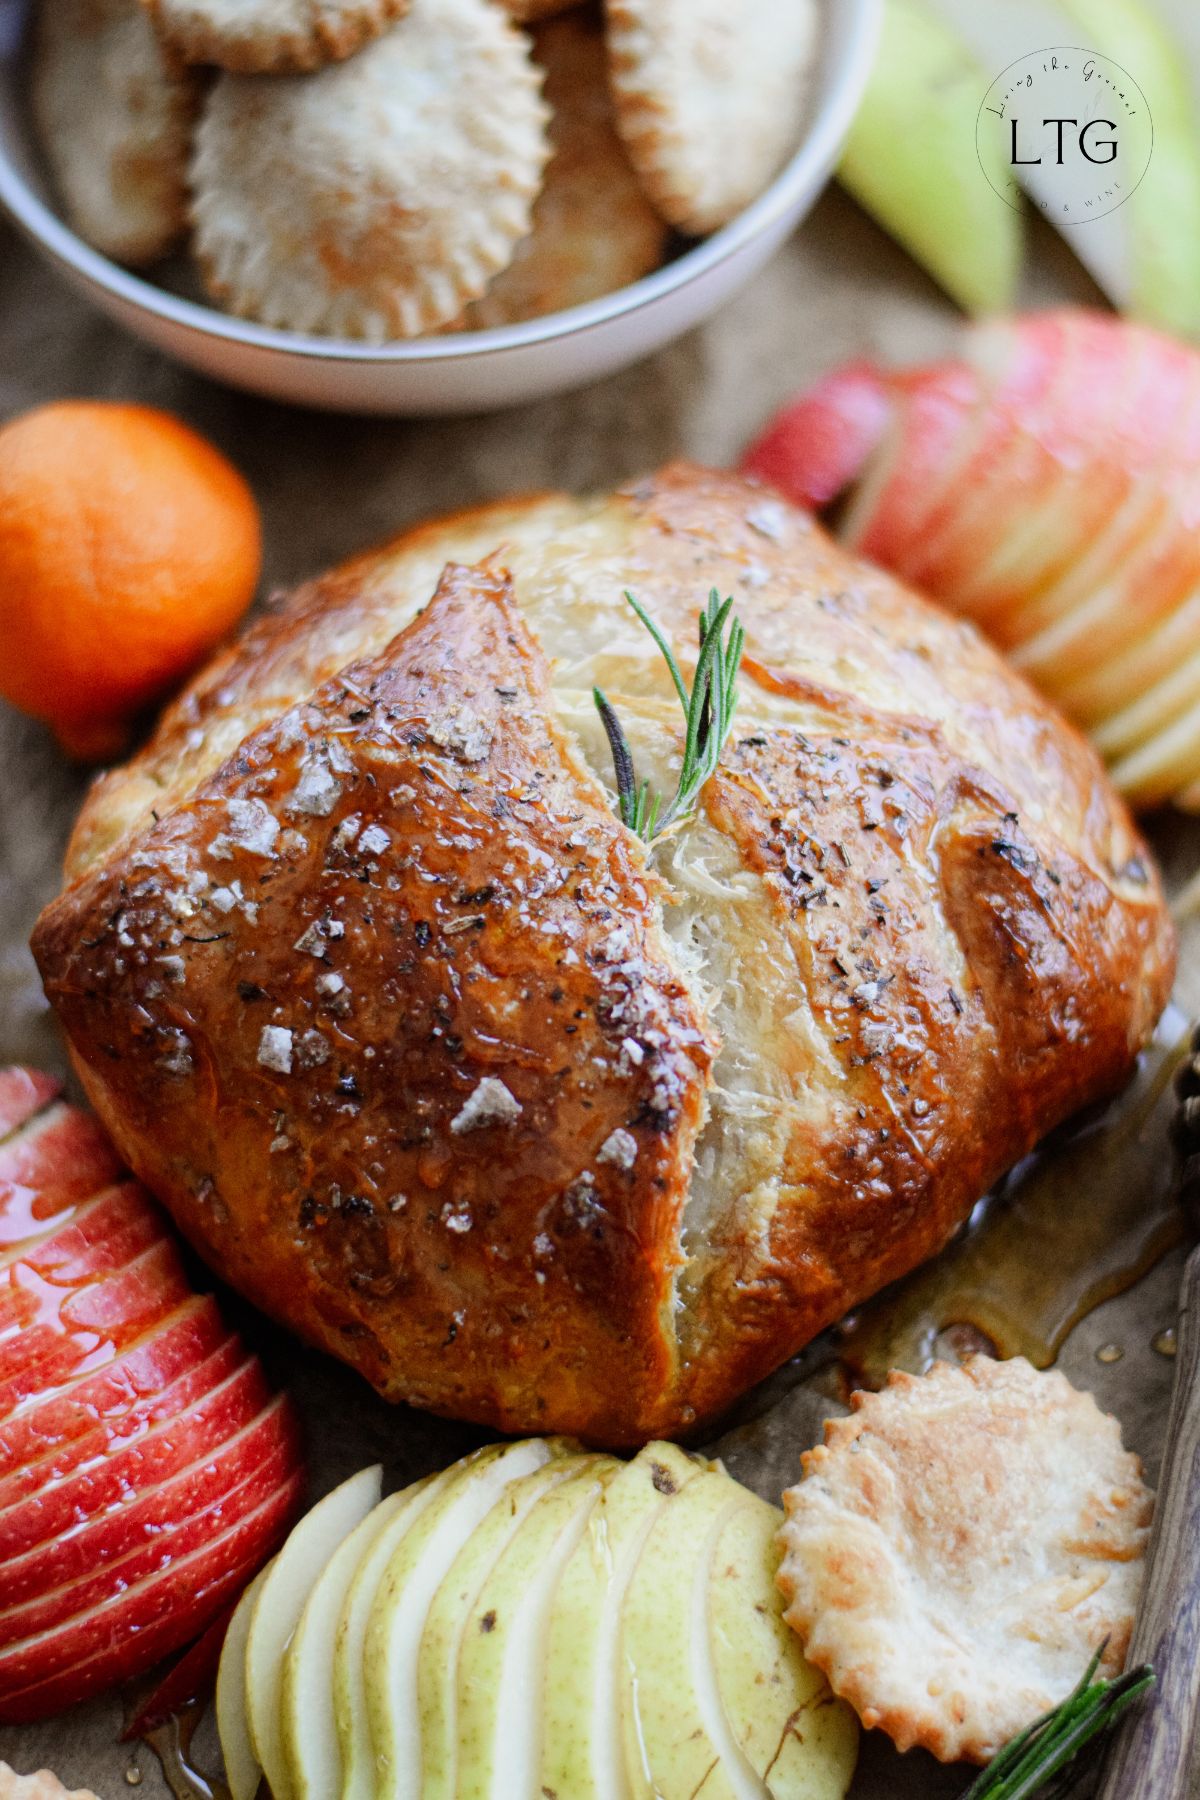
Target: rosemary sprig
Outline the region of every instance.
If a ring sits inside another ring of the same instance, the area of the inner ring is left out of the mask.
[[[1067,1794],[1074,1778],[1062,1775],[1081,1750],[1099,1734],[1109,1731],[1124,1712],[1155,1684],[1155,1674],[1149,1664],[1129,1671],[1114,1680],[1093,1680],[1106,1646],[1099,1647],[1075,1690],[1058,1706],[1007,1744],[963,1795],[961,1800],[1030,1800],[1035,1794],[1047,1800]]]
[[[669,643],[636,597],[626,590],[625,597],[664,657],[683,710],[686,728],[682,762],[676,791],[664,808],[662,795],[652,794],[647,779],[638,784],[632,753],[616,713],[599,687],[593,688],[594,700],[611,747],[622,822],[648,843],[691,815],[702,788],[714,773],[730,731],[737,705],[737,678],[745,642],[745,631],[737,619],[730,620],[732,596],[722,602],[715,587],[698,618],[699,654],[690,694]]]

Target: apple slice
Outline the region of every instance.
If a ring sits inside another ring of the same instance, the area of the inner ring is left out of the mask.
[[[433,1598],[461,1549],[506,1488],[551,1459],[551,1445],[538,1439],[489,1447],[459,1465],[453,1478],[404,1535],[384,1569],[369,1615],[364,1645],[367,1707],[375,1761],[378,1800],[421,1800],[421,1741],[417,1673],[421,1637]]]
[[[783,1515],[753,1495],[743,1494],[742,1504],[727,1516],[715,1536],[707,1591],[708,1635],[716,1685],[734,1743],[759,1782],[767,1783],[775,1800],[843,1800],[853,1777],[858,1751],[858,1723],[851,1709],[833,1697],[823,1676],[804,1659],[798,1637],[785,1622],[775,1578],[780,1559],[775,1540]]]
[[[46,1541],[68,1531],[86,1534],[91,1525],[103,1523],[106,1546],[115,1544],[118,1534],[112,1529],[118,1518],[134,1517],[140,1499],[211,1456],[221,1445],[234,1440],[246,1421],[256,1418],[271,1399],[258,1359],[245,1352],[239,1365],[216,1387],[196,1400],[186,1416],[176,1415],[124,1446],[110,1439],[101,1458],[89,1461],[82,1469],[46,1482],[16,1504],[0,1509],[0,1561],[18,1560]]]
[[[563,1572],[550,1624],[545,1695],[546,1723],[540,1790],[580,1800],[603,1800],[625,1792],[624,1757],[619,1721],[619,1632],[625,1592],[646,1538],[668,1499],[704,1472],[708,1465],[672,1444],[658,1443],[647,1446],[606,1485],[602,1508],[592,1515],[583,1537]]]
[[[141,1672],[197,1634],[245,1582],[247,1576],[276,1545],[295,1508],[304,1476],[293,1454],[277,1470],[269,1493],[251,1512],[126,1595],[105,1602],[55,1637],[54,1672],[12,1690],[0,1682],[0,1723],[20,1724],[37,1720]]]
[[[303,1517],[291,1534],[262,1585],[253,1608],[246,1649],[247,1712],[252,1743],[275,1800],[296,1800],[282,1742],[281,1690],[283,1657],[312,1587],[335,1549],[379,1501],[382,1477],[380,1465],[360,1471],[329,1494]]]
[[[422,1800],[456,1800],[458,1789],[458,1756],[457,1673],[469,1617],[481,1590],[500,1557],[539,1500],[571,1474],[579,1459],[564,1448],[542,1467],[505,1490],[462,1548],[432,1600],[421,1641],[418,1664],[418,1701],[421,1730],[422,1773],[420,1789]]]
[[[625,1597],[620,1637],[621,1683],[620,1710],[627,1778],[636,1793],[648,1791],[659,1800],[687,1800],[702,1789],[706,1800],[761,1800],[762,1789],[742,1755],[726,1719],[708,1649],[706,1613],[710,1566],[716,1539],[746,1495],[726,1474],[713,1470],[689,1482],[660,1512],[644,1543]]]
[[[61,1658],[78,1623],[106,1605],[124,1604],[132,1594],[147,1592],[183,1558],[220,1535],[277,1489],[296,1460],[295,1428],[285,1396],[278,1396],[245,1430],[179,1481],[146,1496],[144,1528],[139,1541],[109,1562],[102,1557],[103,1519],[92,1521],[89,1529],[97,1535],[81,1553],[70,1534],[39,1549],[6,1570],[20,1601],[0,1614],[0,1679],[28,1681],[47,1672],[42,1668]]]
[[[0,1614],[0,1644],[29,1632],[20,1622],[27,1612],[41,1616],[39,1628],[71,1616],[108,1592],[119,1594],[174,1553],[179,1554],[197,1532],[196,1522],[231,1504],[246,1482],[295,1451],[295,1425],[284,1396],[265,1399],[259,1411],[250,1406],[224,1425],[221,1441],[204,1449],[189,1464],[166,1479],[135,1490],[127,1504],[107,1515],[102,1510],[77,1529],[66,1527],[6,1564],[5,1600],[11,1602]]]
[[[112,1184],[121,1173],[121,1165],[111,1144],[92,1115],[58,1101],[30,1118],[0,1147],[0,1246],[7,1246],[41,1234],[69,1216],[70,1209]]]
[[[281,1695],[283,1745],[297,1800],[323,1800],[324,1796],[340,1796],[343,1790],[342,1765],[334,1698],[334,1668],[337,1628],[354,1577],[365,1555],[392,1518],[412,1504],[412,1490],[404,1490],[381,1500],[338,1546],[311,1591],[284,1658]]]
[[[262,1774],[249,1730],[246,1687],[246,1648],[254,1605],[266,1577],[274,1562],[273,1558],[243,1592],[228,1626],[218,1669],[215,1693],[215,1715],[231,1800],[255,1800]]]
[[[152,1400],[131,1406],[69,1437],[43,1445],[32,1440],[29,1460],[0,1474],[0,1509],[6,1509],[33,1496],[48,1485],[63,1482],[83,1465],[94,1466],[103,1456],[122,1454],[126,1447],[147,1439],[152,1432],[201,1406],[242,1364],[247,1354],[236,1335],[230,1332],[212,1353],[169,1383]]]
[[[212,1296],[192,1296],[106,1365],[53,1392],[31,1396],[6,1419],[0,1420],[0,1473],[5,1475],[72,1442],[81,1432],[126,1422],[132,1414],[151,1411],[163,1390],[214,1353],[230,1336]]]
[[[859,477],[887,430],[894,404],[890,376],[865,358],[842,365],[774,417],[740,464],[743,473],[774,487],[802,505],[816,510],[836,499]]]
[[[364,1651],[371,1610],[386,1567],[405,1534],[456,1475],[461,1464],[412,1485],[393,1498],[396,1503],[366,1549],[352,1579],[337,1626],[334,1648],[333,1695],[342,1773],[341,1800],[374,1800],[376,1789],[374,1750],[370,1731]]]
[[[507,1796],[536,1793],[544,1746],[545,1715],[544,1708],[550,1623],[560,1579],[601,1500],[606,1484],[623,1466],[611,1457],[585,1457],[573,1462],[570,1474],[539,1498],[478,1593],[463,1632],[457,1683],[459,1800],[507,1800]],[[404,1791],[420,1800],[420,1780]]]
[[[34,1114],[45,1107],[61,1093],[61,1085],[55,1078],[38,1071],[20,1066],[13,1066],[0,1071],[0,1140],[6,1140]]]

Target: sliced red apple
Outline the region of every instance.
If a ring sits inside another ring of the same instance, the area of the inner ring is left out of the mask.
[[[860,475],[884,436],[894,407],[888,379],[875,364],[864,359],[844,365],[774,417],[743,460],[743,472],[774,487],[801,505],[819,509],[840,496]]]
[[[281,1538],[303,1482],[295,1420],[285,1398],[272,1399],[259,1366],[224,1325],[214,1301],[194,1295],[164,1216],[141,1186],[125,1178],[95,1120],[57,1102],[55,1084],[13,1070],[0,1075],[0,1568],[0,1722],[34,1719],[136,1673],[197,1636],[250,1579]]]
[[[128,1446],[145,1441],[154,1430],[190,1415],[244,1363],[246,1352],[236,1335],[230,1332],[212,1354],[193,1366],[146,1401],[138,1402],[93,1423],[90,1428],[40,1447],[30,1444],[32,1458],[0,1476],[0,1509],[6,1511],[52,1483],[63,1482],[80,1468],[91,1468],[106,1457],[122,1454]]]
[[[199,1555],[276,1492],[296,1465],[296,1441],[283,1398],[273,1403],[276,1411],[251,1430],[270,1442],[269,1452],[260,1459],[257,1442],[245,1452],[251,1468],[238,1468],[235,1454],[229,1487],[209,1500],[202,1480],[193,1481],[191,1498],[181,1492],[174,1497],[172,1517],[143,1544],[121,1558],[0,1613],[0,1691],[47,1677],[90,1636],[95,1621],[108,1610],[124,1610],[138,1596],[128,1619],[137,1628],[154,1620],[159,1605],[161,1582],[185,1559]]]
[[[48,1228],[75,1205],[113,1183],[121,1172],[120,1161],[93,1116],[58,1102],[32,1117],[0,1147],[0,1244],[18,1242]]]
[[[16,1689],[0,1690],[0,1723],[20,1724],[43,1718],[149,1667],[195,1635],[282,1541],[303,1492],[304,1474],[297,1468],[250,1514],[201,1549],[169,1566],[147,1594],[130,1595],[104,1605],[79,1623],[78,1637],[64,1647],[55,1672]]]
[[[162,1392],[227,1341],[229,1334],[213,1297],[193,1295],[106,1365],[60,1387],[30,1397],[6,1419],[0,1420],[0,1474],[5,1474],[73,1440],[75,1436],[101,1423],[114,1426],[136,1408],[151,1410]]]
[[[1200,354],[1146,326],[1075,308],[972,328],[962,359],[880,378],[893,403],[889,424],[873,450],[868,447],[841,521],[842,535],[870,556],[982,626],[1022,669],[1095,737],[1122,791],[1143,807],[1175,797],[1190,809],[1200,796]],[[818,494],[829,468],[843,467],[823,444],[822,431],[837,445],[840,393],[854,394],[859,365],[832,374],[784,416],[810,429],[773,427],[745,459],[794,494]]]
[[[60,1083],[54,1078],[41,1072],[18,1066],[0,1070],[0,1138],[6,1138],[59,1095],[61,1090]]]
[[[38,1544],[101,1522],[105,1528],[105,1553],[113,1554],[111,1528],[117,1508],[133,1516],[140,1498],[231,1439],[248,1415],[253,1419],[268,1403],[269,1391],[258,1361],[246,1353],[240,1365],[218,1386],[203,1396],[183,1415],[178,1415],[126,1444],[114,1441],[82,1467],[38,1487],[34,1492],[0,1511],[0,1563],[25,1557]],[[6,1587],[5,1601],[14,1599]]]

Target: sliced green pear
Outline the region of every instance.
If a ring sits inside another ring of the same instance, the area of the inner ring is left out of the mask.
[[[371,1608],[386,1566],[405,1533],[453,1479],[462,1465],[458,1465],[408,1487],[398,1496],[399,1504],[367,1547],[353,1575],[335,1628],[333,1652],[333,1700],[340,1756],[342,1800],[376,1800],[376,1776],[368,1713],[364,1658],[364,1646]]]
[[[805,1660],[797,1636],[783,1619],[783,1604],[775,1580],[780,1558],[775,1539],[783,1514],[756,1497],[744,1493],[741,1505],[725,1518],[716,1535],[708,1585],[708,1632],[717,1688],[734,1742],[759,1781],[767,1783],[774,1800],[842,1800],[852,1781],[857,1758],[859,1724],[849,1706],[834,1699],[823,1676]]]
[[[662,1508],[643,1544],[625,1599],[620,1639],[621,1681],[620,1708],[627,1778],[635,1796],[653,1796],[655,1800],[687,1800],[702,1791],[705,1800],[763,1800],[763,1783],[756,1777],[727,1722],[708,1645],[707,1613],[710,1567],[718,1535],[745,1500],[745,1490],[716,1469],[691,1481]]]
[[[215,1715],[231,1800],[255,1800],[263,1773],[251,1739],[248,1721],[246,1687],[246,1648],[254,1603],[272,1563],[268,1563],[246,1588],[230,1620],[224,1640],[215,1688]]]
[[[839,179],[958,303],[970,312],[1002,310],[1013,305],[1022,257],[1022,215],[998,196],[980,172],[975,142],[978,107],[997,69],[985,69],[960,36],[915,0],[888,0],[874,67],[839,164]],[[998,160],[994,179],[1002,187],[1011,174]]]
[[[334,1701],[334,1664],[336,1633],[346,1597],[363,1558],[391,1520],[414,1504],[415,1494],[411,1488],[382,1499],[336,1549],[310,1593],[284,1658],[282,1681],[282,1730],[284,1751],[298,1800],[328,1800],[342,1794],[342,1763]]]
[[[513,1796],[531,1796],[538,1791],[545,1730],[544,1702],[551,1619],[560,1578],[600,1502],[606,1484],[623,1466],[610,1457],[580,1458],[567,1478],[537,1501],[480,1590],[466,1622],[458,1665],[457,1696],[459,1738],[457,1800],[509,1800]]]
[[[402,1538],[385,1566],[369,1611],[363,1649],[367,1710],[374,1759],[376,1800],[421,1800],[421,1741],[417,1673],[421,1637],[434,1596],[466,1542],[510,1484],[546,1465],[555,1451],[545,1440],[529,1440],[514,1444],[490,1446],[458,1466],[449,1483]]]
[[[283,1746],[281,1704],[283,1658],[313,1585],[338,1546],[380,1500],[382,1470],[377,1466],[359,1472],[324,1498],[299,1521],[269,1569],[253,1604],[246,1646],[247,1715],[252,1746],[275,1800],[297,1800]]]
[[[1073,223],[1064,218],[1051,166],[1032,164],[1004,171],[1016,176],[1100,286],[1117,305],[1166,328],[1194,337],[1200,330],[1200,137],[1185,57],[1155,8],[1140,0],[1005,0],[1004,5],[981,5],[978,0],[930,0],[945,26],[958,33],[987,67],[990,82],[1017,58],[1054,45],[1080,45],[1110,58],[1130,74],[1145,94],[1153,122],[1153,152],[1140,183],[1124,203],[1103,215]]]
[[[482,1523],[472,1533],[439,1588],[430,1607],[420,1645],[418,1664],[418,1692],[422,1753],[422,1800],[457,1800],[459,1726],[457,1708],[457,1669],[468,1618],[482,1587],[499,1558],[540,1498],[570,1475],[577,1459],[564,1453],[503,1491]]]
[[[625,1793],[623,1744],[619,1727],[618,1646],[622,1607],[627,1585],[647,1535],[670,1496],[701,1474],[707,1465],[670,1443],[649,1444],[607,1484],[601,1505],[591,1514],[582,1538],[563,1572],[550,1624],[545,1695],[546,1720],[540,1791],[578,1800],[608,1800]]]

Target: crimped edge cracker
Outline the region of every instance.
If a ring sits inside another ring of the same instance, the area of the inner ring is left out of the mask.
[[[98,1800],[90,1790],[68,1791],[54,1774],[44,1768],[27,1776],[19,1776],[6,1762],[0,1761],[0,1800]]]
[[[648,195],[670,223],[685,233],[701,236],[729,223],[761,194],[799,143],[808,88],[807,71],[817,36],[816,0],[683,0],[606,0],[611,75],[618,125]]]
[[[469,309],[460,329],[500,327],[582,305],[633,283],[661,265],[668,247],[669,229],[642,191],[615,126],[607,83],[604,36],[594,15],[576,10],[539,27],[533,36],[534,56],[546,72],[544,93],[551,109],[550,139],[553,151],[542,191],[534,205],[532,233],[520,243],[511,265],[497,276],[484,296]]]
[[[200,94],[196,78],[160,44],[139,0],[43,0],[36,15],[30,80],[32,115],[69,224],[96,250],[131,266],[151,263],[171,251],[187,227],[187,159]]]
[[[459,315],[509,261],[528,230],[549,153],[547,111],[527,39],[490,0],[414,0],[409,14],[355,58],[305,77],[218,77],[200,122],[192,164],[194,249],[209,291],[233,311],[273,327],[379,343],[435,331]]]
[[[143,0],[162,38],[188,63],[213,64],[229,72],[246,74],[310,72],[356,54],[409,10],[410,0]]]
[[[1153,1505],[1138,1458],[1122,1448],[1119,1424],[1057,1372],[1038,1372],[1023,1357],[1001,1362],[976,1355],[959,1368],[937,1363],[923,1378],[894,1372],[882,1393],[854,1395],[852,1416],[826,1423],[824,1444],[803,1455],[803,1480],[785,1494],[778,1582],[807,1655],[868,1727],[881,1727],[903,1751],[921,1746],[943,1761],[987,1762],[1006,1741],[1065,1698],[1105,1639],[1104,1671],[1119,1672],[1130,1641]]]

